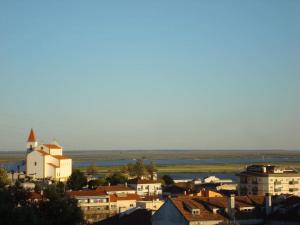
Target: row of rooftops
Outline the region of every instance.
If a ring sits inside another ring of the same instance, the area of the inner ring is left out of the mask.
[[[174,198],[169,199],[172,203],[187,221],[208,221],[225,220],[230,218],[230,198],[235,198],[233,199],[234,215],[235,219],[239,220],[250,219],[264,219],[267,217],[271,219],[276,217],[277,213],[275,213],[275,210],[270,215],[266,215],[266,202],[268,197],[273,198],[270,196],[266,196],[246,195],[248,196],[220,197],[208,197],[182,196]],[[296,196],[285,196],[281,199],[274,205],[274,209],[283,208],[289,210],[293,210],[296,208],[300,210],[300,197]],[[300,216],[298,220],[300,223]]]

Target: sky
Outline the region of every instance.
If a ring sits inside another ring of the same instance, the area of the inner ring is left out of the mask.
[[[243,0],[205,0],[103,1],[94,0],[86,1],[29,1],[0,0],[0,150],[24,150],[30,128],[34,128],[40,142],[58,141],[67,150],[142,149],[300,149],[300,0]]]

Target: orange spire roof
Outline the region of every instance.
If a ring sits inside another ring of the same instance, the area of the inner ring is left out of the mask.
[[[36,142],[36,136],[34,131],[31,127],[30,133],[28,137],[27,143],[28,142]]]

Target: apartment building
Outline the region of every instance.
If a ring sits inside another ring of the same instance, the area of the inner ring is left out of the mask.
[[[136,190],[137,194],[141,196],[154,195],[162,195],[162,185],[160,181],[156,180],[152,180],[136,178],[128,181],[128,186]]]
[[[246,170],[238,174],[237,175],[239,179],[238,184],[238,191],[239,195],[264,195],[269,192],[272,195],[289,194],[296,195],[300,196],[300,173],[293,169],[287,169],[281,168],[271,165],[251,165],[246,168]]]

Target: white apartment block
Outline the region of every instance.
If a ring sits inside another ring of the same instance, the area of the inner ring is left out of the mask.
[[[300,196],[300,173],[293,169],[281,169],[275,166],[269,165],[254,165],[246,167],[246,170],[238,174],[239,179],[238,186],[239,195],[264,195],[268,193],[272,195],[289,194]]]
[[[137,178],[133,179],[128,181],[128,186],[131,187],[136,190],[137,194],[141,196],[145,196],[160,195],[162,194],[162,185],[160,181],[156,180],[149,180]]]

